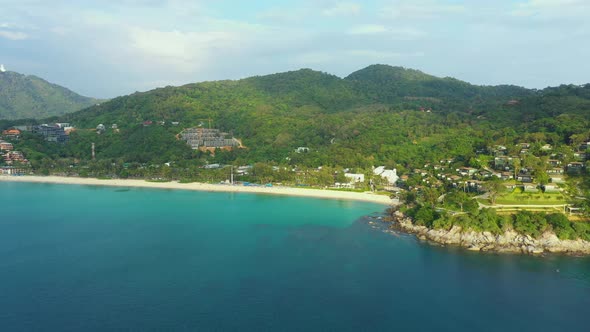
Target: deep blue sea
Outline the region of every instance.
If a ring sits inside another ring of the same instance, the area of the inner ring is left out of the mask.
[[[369,224],[365,216],[383,212],[385,207],[369,203],[260,195],[15,183],[0,183],[0,331],[444,331],[590,331],[590,259],[558,256],[538,257],[473,253],[454,248],[443,248],[421,243],[411,236],[388,233]]]

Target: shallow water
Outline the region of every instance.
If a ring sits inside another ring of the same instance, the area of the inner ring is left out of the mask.
[[[442,248],[420,243],[412,236],[390,234],[367,223],[366,215],[383,212],[384,207],[371,203],[243,194],[137,189],[16,183],[0,183],[0,323],[4,331],[102,331],[106,330],[269,331],[451,330],[456,331],[545,331],[586,330],[590,322],[590,259],[558,256],[537,257],[472,253],[455,248]]]

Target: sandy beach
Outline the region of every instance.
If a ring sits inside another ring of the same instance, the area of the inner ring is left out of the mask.
[[[275,186],[271,187],[216,184],[198,183],[156,182],[149,182],[144,180],[128,179],[102,179],[52,176],[0,176],[0,182],[20,182],[61,184],[103,186],[124,187],[133,187],[200,191],[213,192],[225,192],[248,193],[280,195],[311,197],[326,199],[349,200],[353,200],[370,202],[387,205],[392,205],[395,201],[386,196],[374,194],[369,192],[364,193],[316,189],[311,189]]]

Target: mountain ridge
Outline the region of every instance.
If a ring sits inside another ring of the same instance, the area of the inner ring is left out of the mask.
[[[210,81],[158,88],[148,91],[117,97],[108,102],[92,106],[84,110],[61,116],[62,120],[88,126],[92,123],[135,123],[147,119],[160,119],[164,121],[180,121],[194,123],[204,118],[213,118],[232,127],[238,119],[248,114],[265,112],[274,116],[285,115],[287,111],[293,114],[311,112],[315,114],[341,112],[365,108],[384,107],[388,109],[407,110],[430,109],[436,112],[470,114],[478,116],[494,116],[504,121],[521,122],[521,115],[538,113],[537,107],[545,107],[548,103],[541,103],[542,98],[569,99],[562,96],[564,86],[539,90],[510,85],[480,86],[453,78],[440,78],[417,70],[385,65],[371,65],[342,78],[331,74],[306,68],[298,70],[233,80]],[[574,104],[585,104],[590,98],[590,85],[566,88],[575,97]],[[562,111],[551,111],[553,115]]]
[[[10,71],[0,72],[0,119],[37,118],[45,118],[78,111],[101,101],[98,99],[82,96],[69,89],[34,75],[27,75]]]

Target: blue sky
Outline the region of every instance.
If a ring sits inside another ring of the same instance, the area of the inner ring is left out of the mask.
[[[418,69],[439,76],[450,76],[478,84],[515,84],[533,88],[540,88],[567,83],[582,84],[590,81],[590,0],[484,0],[470,1],[448,0],[386,0],[370,1],[300,0],[227,1],[149,0],[0,0],[0,61],[10,70],[39,76],[85,95],[105,98],[166,86],[207,80],[234,79],[304,68],[320,70],[343,77],[370,64],[381,63]]]

